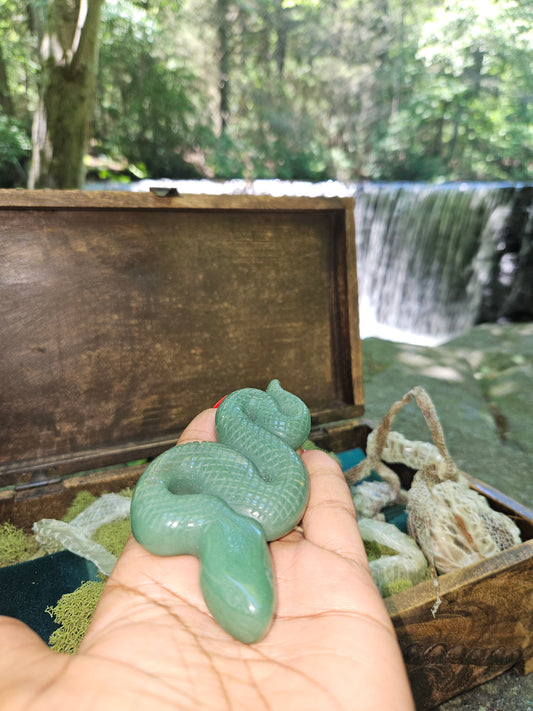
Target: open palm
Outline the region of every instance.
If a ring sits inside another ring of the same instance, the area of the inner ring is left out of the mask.
[[[390,619],[370,575],[349,492],[339,467],[325,454],[313,450],[302,455],[310,476],[310,498],[301,528],[270,544],[277,595],[276,614],[270,631],[261,642],[249,646],[233,639],[215,622],[205,606],[199,584],[199,561],[191,556],[164,558],[149,554],[131,537],[106,585],[90,627],[76,655],[67,656],[54,653],[25,625],[9,618],[0,618],[0,695],[2,711],[65,709],[100,711],[193,709],[236,710],[306,710],[367,709],[408,710],[413,708],[409,686]],[[179,441],[214,440],[214,410],[209,410],[196,417]]]

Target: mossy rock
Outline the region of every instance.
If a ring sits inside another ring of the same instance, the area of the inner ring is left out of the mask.
[[[533,479],[531,475],[533,445],[531,437],[533,418],[530,394],[533,381],[533,324],[492,324],[474,327],[471,331],[440,346],[432,348],[391,342],[369,337],[362,341],[365,400],[365,417],[378,424],[390,407],[415,385],[423,386],[436,406],[451,456],[460,469],[478,478],[527,506],[533,506]],[[402,433],[407,439],[431,441],[428,429],[417,407],[411,402],[394,418],[393,429]]]

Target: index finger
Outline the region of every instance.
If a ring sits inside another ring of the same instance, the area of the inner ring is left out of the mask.
[[[177,444],[182,444],[194,441],[216,441],[215,420],[215,416],[216,412],[215,408],[210,408],[198,414],[185,429],[179,438]]]
[[[339,465],[327,454],[317,449],[302,453],[302,458],[309,474],[310,490],[308,505],[302,521],[302,526],[306,540],[360,564],[368,566],[367,557],[357,524],[356,513],[349,489]]]

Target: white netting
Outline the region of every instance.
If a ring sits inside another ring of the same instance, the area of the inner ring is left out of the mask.
[[[388,482],[372,481],[364,481],[352,488],[352,498],[357,514],[362,517],[372,518],[378,515],[382,509],[397,502],[397,492]]]
[[[69,523],[54,519],[42,519],[33,524],[33,531],[38,542],[48,552],[66,549],[94,563],[102,574],[108,576],[116,562],[117,558],[102,546],[91,539],[92,535],[104,524],[123,519],[129,516],[131,500],[126,497],[115,494],[104,494]]]
[[[395,581],[409,579],[414,586],[426,577],[428,569],[426,560],[423,553],[411,537],[403,533],[394,525],[373,519],[364,518],[358,521],[359,530],[364,541],[371,541],[396,551],[395,555],[383,555],[379,558],[369,563],[372,576],[381,593]]]
[[[417,470],[407,495],[408,529],[427,559],[436,585],[437,602],[433,609],[434,615],[440,603],[437,572],[444,573],[476,562],[520,543],[520,531],[514,522],[503,514],[492,510],[484,497],[470,488],[467,478],[456,466],[447,449],[442,428],[434,405],[426,391],[420,387],[414,387],[400,400],[393,404],[375,431],[369,436],[366,459],[347,473],[347,481],[356,481],[367,475],[371,469],[381,472],[383,460],[389,463],[403,463]],[[406,440],[401,434],[391,431],[392,421],[396,415],[409,401],[414,398],[428,425],[434,444]]]
[[[430,465],[434,465],[440,475],[445,475],[446,461],[434,444],[422,441],[413,441],[407,440],[401,433],[394,431],[389,432],[384,445],[381,456],[386,462],[393,463],[402,463],[416,470],[422,469]],[[372,431],[368,437],[367,446],[370,449],[373,445],[376,433],[376,431]]]
[[[520,543],[520,531],[514,522],[508,517],[491,509],[486,499],[466,485],[462,480],[458,482],[447,480],[430,487],[420,471],[415,477],[408,494],[408,530],[417,541],[439,573],[444,573],[479,561]]]

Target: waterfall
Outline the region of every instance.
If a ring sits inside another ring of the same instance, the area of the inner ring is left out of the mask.
[[[356,188],[356,230],[360,308],[363,335],[376,335],[422,343],[438,343],[467,330],[480,320],[533,320],[533,186],[473,183],[437,186],[401,183],[397,184],[363,184]]]
[[[175,187],[182,193],[298,195],[313,196],[356,196],[355,214],[360,321],[361,337],[372,336],[423,344],[436,344],[467,330],[477,323],[485,321],[533,321],[533,184],[479,183],[455,183],[440,185],[409,183],[343,183],[332,181],[314,184],[305,182],[273,180],[232,181],[146,180],[126,186],[122,184],[86,185],[90,189],[114,189],[144,191],[155,185]]]

